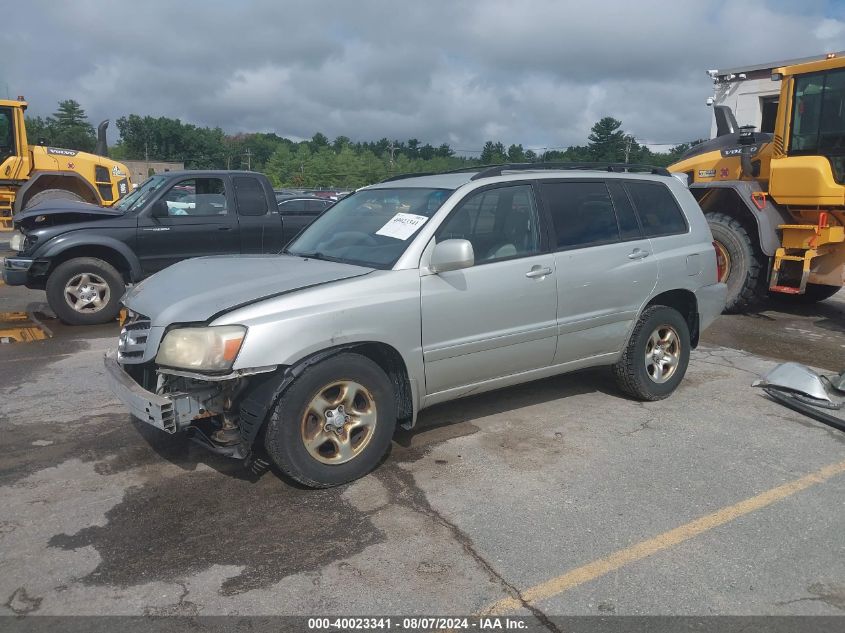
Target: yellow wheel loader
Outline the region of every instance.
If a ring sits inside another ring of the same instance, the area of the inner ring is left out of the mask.
[[[717,137],[693,147],[668,169],[673,172],[686,174],[692,191],[708,218],[719,256],[720,274],[728,286],[728,312],[744,312],[766,296],[777,295],[801,302],[823,301],[837,292],[845,282],[845,58],[828,55],[826,59],[773,69],[772,79],[782,81],[774,134],[757,133],[752,126],[739,127],[728,106],[715,106]]]
[[[66,199],[88,202],[109,207],[132,190],[128,169],[122,164],[105,157],[107,151],[105,134],[108,120],[99,125],[96,154],[66,149],[28,144],[24,115],[27,103],[21,97],[17,101],[0,99],[0,229],[11,229],[13,213],[51,199]]]

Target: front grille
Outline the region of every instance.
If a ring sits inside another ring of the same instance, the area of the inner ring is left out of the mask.
[[[149,318],[141,315],[133,314],[125,324],[120,333],[118,344],[118,362],[123,363],[139,363],[143,361],[145,350],[151,327],[151,322]]]

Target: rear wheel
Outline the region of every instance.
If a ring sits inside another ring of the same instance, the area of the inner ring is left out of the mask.
[[[74,258],[62,263],[50,274],[46,286],[47,299],[51,309],[63,322],[73,325],[90,325],[104,323],[115,319],[120,309],[120,300],[125,290],[125,284],[121,274],[110,264],[97,258]]]
[[[715,242],[721,275],[719,281],[727,284],[726,311],[732,313],[743,313],[765,296],[767,289],[766,281],[767,259],[762,253],[753,238],[738,221],[730,216],[719,213],[707,213],[707,218]]]
[[[655,305],[646,308],[640,317],[620,360],[613,367],[617,384],[622,391],[639,400],[652,401],[666,398],[677,388],[684,376],[689,362],[690,346],[689,326],[683,316],[676,310],[667,306]]]
[[[351,353],[337,355],[305,369],[279,399],[267,423],[264,445],[269,457],[289,477],[309,487],[322,488],[343,484],[363,476],[376,467],[388,450],[396,423],[396,406],[391,382],[382,369],[368,358]]]
[[[84,202],[83,198],[77,194],[71,191],[60,189],[47,189],[35,194],[24,204],[24,209],[28,209],[46,201],[61,199],[72,201]]]

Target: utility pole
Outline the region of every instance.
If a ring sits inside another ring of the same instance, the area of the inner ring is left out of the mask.
[[[625,164],[629,164],[629,160],[630,152],[632,147],[633,137],[629,135],[626,137],[625,156]]]
[[[250,171],[251,169],[251,152],[250,148],[247,148],[243,155],[247,157],[247,170]]]
[[[394,141],[391,140],[388,147],[390,154],[390,171],[392,172],[394,165],[394,154],[395,148]]]

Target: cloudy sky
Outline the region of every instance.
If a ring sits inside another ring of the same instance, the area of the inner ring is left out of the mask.
[[[460,151],[479,150],[486,139],[523,143],[526,148],[560,147],[584,143],[591,124],[606,114],[622,120],[627,131],[647,141],[673,143],[708,135],[710,111],[703,103],[713,90],[705,69],[767,62],[845,49],[845,0],[572,1],[562,0],[399,0],[297,1],[281,0],[199,1],[29,0],[4,13],[0,42],[0,96],[25,94],[32,114],[50,114],[59,99],[75,98],[95,122],[132,113],[169,116],[234,132],[272,131],[293,138],[308,138],[319,130],[331,138],[344,134],[356,140],[417,138],[435,145],[446,142]]]

